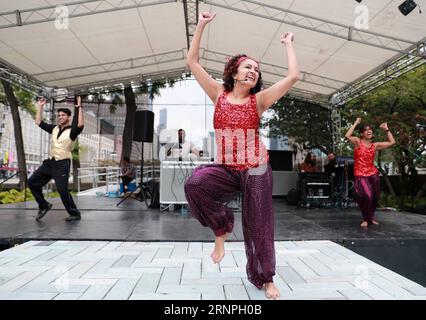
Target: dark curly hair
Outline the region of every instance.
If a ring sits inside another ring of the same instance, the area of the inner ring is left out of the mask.
[[[360,126],[358,129],[359,135],[361,135],[362,137],[363,132],[368,129],[371,129],[373,133],[372,138],[373,139],[375,138],[374,134],[374,130],[373,126],[369,124],[367,124]]]
[[[308,165],[315,166],[316,164],[316,156],[310,152],[309,151],[305,158],[304,163]]]
[[[364,124],[366,125],[361,125],[363,126],[358,127],[358,131],[360,135],[365,131],[365,130],[370,129],[373,131],[374,131],[373,126],[369,124]]]
[[[227,92],[231,92],[233,90],[234,86],[234,78],[233,78],[238,71],[238,67],[237,63],[240,58],[243,57],[248,57],[247,55],[243,54],[238,54],[229,59],[230,60],[226,63],[225,68],[223,74],[223,81],[224,81],[223,85],[225,89]],[[259,77],[255,87],[250,90],[250,93],[254,94],[258,92],[262,89],[263,82],[262,81],[261,73],[259,70]]]
[[[71,116],[71,111],[67,108],[59,108],[58,110],[57,108],[57,113],[62,112],[68,115],[69,116]]]

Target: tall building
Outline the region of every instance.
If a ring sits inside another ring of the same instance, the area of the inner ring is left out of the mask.
[[[206,149],[208,154],[205,155],[206,157],[207,155],[211,158],[209,159],[216,159],[216,153],[217,147],[215,139],[215,133],[212,131],[208,133],[207,140],[207,149]]]
[[[19,112],[20,116],[27,170],[31,172],[35,171],[41,164],[44,159],[48,158],[50,142],[50,134],[49,134],[36,125],[33,117],[30,113],[23,109],[19,108]],[[18,162],[16,148],[16,141],[14,131],[14,127],[10,107],[2,104],[0,104],[0,159],[3,164],[8,164],[8,167],[18,168]]]
[[[115,150],[114,129],[113,125],[102,119],[97,119],[95,114],[91,111],[84,111],[84,122],[85,124],[84,129],[78,138],[80,146],[80,163],[81,167],[98,166],[104,161],[116,160],[113,155]]]
[[[153,111],[153,99],[151,99],[147,94],[146,99],[146,106],[145,110]]]
[[[157,133],[159,134],[162,130],[167,128],[167,109],[162,109],[160,110],[159,119],[159,124],[157,128]]]
[[[101,135],[97,134],[98,121],[93,113],[84,111],[85,124],[84,129],[78,137],[80,148],[80,163],[81,167],[92,166],[97,166],[99,161],[106,160],[111,160],[114,149],[114,139],[109,135]],[[50,143],[50,134],[46,132],[36,125],[33,116],[24,109],[20,109],[20,114],[23,139],[27,168],[29,172],[35,171],[41,164],[43,160],[49,157]],[[16,149],[16,142],[13,123],[10,108],[4,105],[0,105],[0,155],[3,163],[8,162],[8,167],[18,167],[18,163]],[[46,122],[49,122],[52,115],[47,111],[43,117]],[[109,127],[109,133],[111,133],[111,124]],[[106,128],[106,123],[102,125]]]
[[[86,137],[89,140],[96,140],[97,144],[105,147],[104,151],[101,151],[101,155],[90,158],[92,163],[99,158],[100,160],[111,160],[120,161],[122,150],[122,138],[126,115],[126,107],[124,99],[122,95],[123,105],[117,107],[113,112],[111,109],[111,102],[107,100],[103,103],[99,104],[90,101],[83,101],[83,109],[87,112],[91,113],[95,120],[92,120],[96,123],[95,132],[101,135],[101,139],[94,136]],[[150,110],[149,100],[147,95],[135,95],[137,110]],[[108,123],[114,127],[114,137],[110,136],[107,138],[113,140],[113,151],[109,151],[111,142],[105,139],[105,143],[101,142],[105,135],[110,135],[110,133],[101,132],[102,127],[102,123]],[[132,161],[137,161],[141,159],[141,142],[132,141],[132,151],[130,157]],[[150,143],[145,143],[144,148],[144,159],[151,159],[152,153]],[[54,108],[65,107],[67,106],[63,104],[56,104]],[[107,157],[111,159],[103,159]],[[152,101],[151,103],[151,110],[152,108]],[[103,150],[100,148],[96,150]]]
[[[159,154],[160,148],[161,148],[159,139],[161,131],[167,129],[167,109],[161,109],[159,113],[159,123],[154,134],[154,147],[153,145],[154,151],[154,159],[159,159]]]
[[[112,124],[115,128],[115,134],[122,135],[124,128],[126,113],[126,107],[124,99],[122,95],[123,105],[116,108],[114,112],[112,112],[111,107],[111,101],[106,101],[98,105],[97,103],[86,101],[83,102],[83,106],[84,110],[88,111],[92,111],[98,119],[103,119],[107,121]],[[136,95],[136,102],[137,110],[148,110],[148,97],[145,95]]]
[[[264,144],[270,148],[267,149],[272,150],[291,150],[289,139],[287,136],[280,136],[278,137],[270,137],[266,139],[268,141]],[[266,136],[268,136],[270,132],[270,128],[269,127],[267,128],[261,129],[262,134]]]
[[[98,152],[97,152],[99,144],[99,133],[98,135],[97,130],[98,123],[95,114],[91,111],[84,111],[84,128],[78,138],[80,146],[80,166],[83,167],[94,166],[92,167],[98,166]]]
[[[279,138],[269,138],[269,150],[290,150],[289,141],[287,137],[283,137]]]

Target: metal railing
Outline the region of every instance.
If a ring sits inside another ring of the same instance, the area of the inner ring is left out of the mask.
[[[119,186],[120,184],[121,168],[119,167],[107,166],[109,167],[94,167],[78,168],[77,170],[78,172],[77,191],[80,192],[82,191],[82,185],[89,183],[89,189],[97,188],[101,185],[106,185],[106,192],[109,192],[113,186]],[[145,182],[151,179],[155,179],[159,177],[160,173],[160,168],[155,166],[153,171],[152,165],[144,168],[143,173],[143,181]],[[136,180],[140,182],[140,167],[136,167]]]

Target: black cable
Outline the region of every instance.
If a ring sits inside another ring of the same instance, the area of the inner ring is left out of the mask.
[[[2,181],[1,183],[0,181],[0,186],[7,181],[11,179],[15,176],[19,174],[19,171],[16,172],[16,173]]]
[[[170,186],[170,189],[172,193],[175,198],[176,204],[178,201],[177,196],[174,192],[173,187],[173,185],[175,181],[176,174],[175,169],[176,171],[175,166],[177,164],[173,163],[173,177],[172,182]]]

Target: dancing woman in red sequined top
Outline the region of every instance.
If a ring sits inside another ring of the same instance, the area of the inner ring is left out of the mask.
[[[281,36],[281,43],[286,46],[288,59],[288,75],[267,89],[261,90],[262,83],[259,62],[245,55],[237,55],[229,59],[225,66],[223,77],[224,83],[220,84],[209,75],[199,63],[200,40],[205,26],[215,18],[215,14],[201,13],[187,57],[187,64],[198,82],[215,105],[214,124],[217,147],[216,163],[196,168],[185,184],[185,192],[191,213],[202,225],[211,228],[215,235],[215,246],[211,256],[214,263],[219,263],[225,254],[224,243],[228,234],[232,232],[234,221],[233,212],[224,204],[240,192],[242,193],[242,222],[247,261],[246,269],[248,280],[260,289],[264,287],[267,298],[278,299],[280,294],[272,280],[275,273],[274,218],[272,200],[272,173],[268,160],[267,150],[259,138],[259,122],[262,115],[271,105],[287,93],[298,79],[298,68],[292,42],[294,37],[292,33],[286,33]]]
[[[380,196],[380,178],[378,173],[378,169],[374,166],[375,151],[388,148],[396,143],[386,123],[381,123],[380,128],[387,132],[388,141],[384,142],[372,142],[373,136],[373,131],[371,125],[366,125],[360,128],[361,138],[352,136],[353,132],[357,126],[361,122],[361,118],[357,118],[355,122],[347,132],[345,137],[355,145],[354,154],[354,184],[355,198],[361,211],[363,217],[363,221],[360,227],[368,227],[369,224],[380,224],[374,219],[374,215]]]

